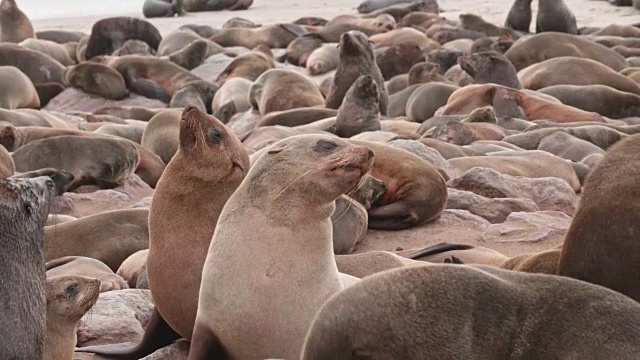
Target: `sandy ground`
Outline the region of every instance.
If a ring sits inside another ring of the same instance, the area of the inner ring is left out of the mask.
[[[188,23],[201,24],[219,27],[228,19],[235,16],[243,17],[264,24],[291,21],[303,16],[316,16],[330,18],[342,14],[357,14],[356,8],[361,0],[255,0],[253,5],[249,10],[234,12],[227,11],[198,13],[178,18],[150,19],[163,34]],[[55,29],[75,30],[89,32],[93,23],[104,17],[120,15],[137,16],[142,17],[141,11],[143,0],[19,0],[18,4],[31,17],[36,30]],[[640,12],[630,7],[616,7],[609,5],[606,1],[572,0],[564,0],[577,16],[579,26],[604,26],[614,23],[629,24],[640,23]],[[442,16],[454,20],[462,13],[475,13],[495,24],[503,24],[512,2],[508,0],[440,0],[439,5],[443,9]],[[534,16],[537,8],[537,1],[533,1]],[[535,19],[531,24],[534,29]]]

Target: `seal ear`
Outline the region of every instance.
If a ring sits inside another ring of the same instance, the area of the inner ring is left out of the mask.
[[[277,154],[285,150],[287,146],[283,145],[273,145],[268,149],[267,154]]]

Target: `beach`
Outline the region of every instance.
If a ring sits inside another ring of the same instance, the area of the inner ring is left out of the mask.
[[[149,19],[163,33],[170,32],[185,24],[204,24],[219,28],[230,18],[238,16],[263,24],[292,21],[304,16],[316,16],[329,19],[342,14],[357,14],[356,8],[361,0],[322,0],[318,1],[300,0],[256,0],[250,9],[242,11],[226,11],[193,13],[182,17]],[[128,0],[124,1],[108,0],[84,0],[80,1],[52,0],[45,2],[38,0],[18,0],[19,6],[32,20],[36,30],[62,29],[89,32],[93,23],[102,18],[113,16],[133,16],[142,17],[142,8],[143,0]],[[615,7],[605,1],[565,0],[565,2],[576,15],[579,27],[588,26],[602,27],[613,23],[626,24],[640,23],[640,12],[630,7]],[[503,24],[512,3],[506,0],[439,0],[442,11],[441,15],[448,19],[456,19],[460,14],[469,13],[480,15],[486,20],[495,24]],[[535,31],[535,17],[538,1],[533,1],[532,8],[534,12],[531,29]]]

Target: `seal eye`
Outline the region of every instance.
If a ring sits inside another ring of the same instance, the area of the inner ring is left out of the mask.
[[[323,142],[321,145],[322,149],[328,151],[330,151],[336,148],[338,146],[333,142]]]
[[[220,131],[214,128],[210,128],[208,131],[208,134],[211,141],[215,143],[219,143],[222,137],[222,135]]]
[[[78,288],[78,284],[76,283],[72,283],[74,284],[69,285],[66,290],[67,294],[71,296],[76,294]]]

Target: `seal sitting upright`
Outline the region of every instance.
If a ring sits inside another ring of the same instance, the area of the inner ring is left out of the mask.
[[[338,271],[333,253],[331,216],[335,208],[335,200],[340,196],[356,189],[364,176],[371,169],[374,153],[369,147],[353,145],[346,141],[329,135],[310,134],[291,137],[280,141],[269,148],[259,157],[236,192],[231,197],[222,211],[204,266],[197,317],[189,356],[189,360],[218,358],[223,351],[231,359],[299,358],[305,334],[315,314],[325,300],[345,287],[345,278]]]

